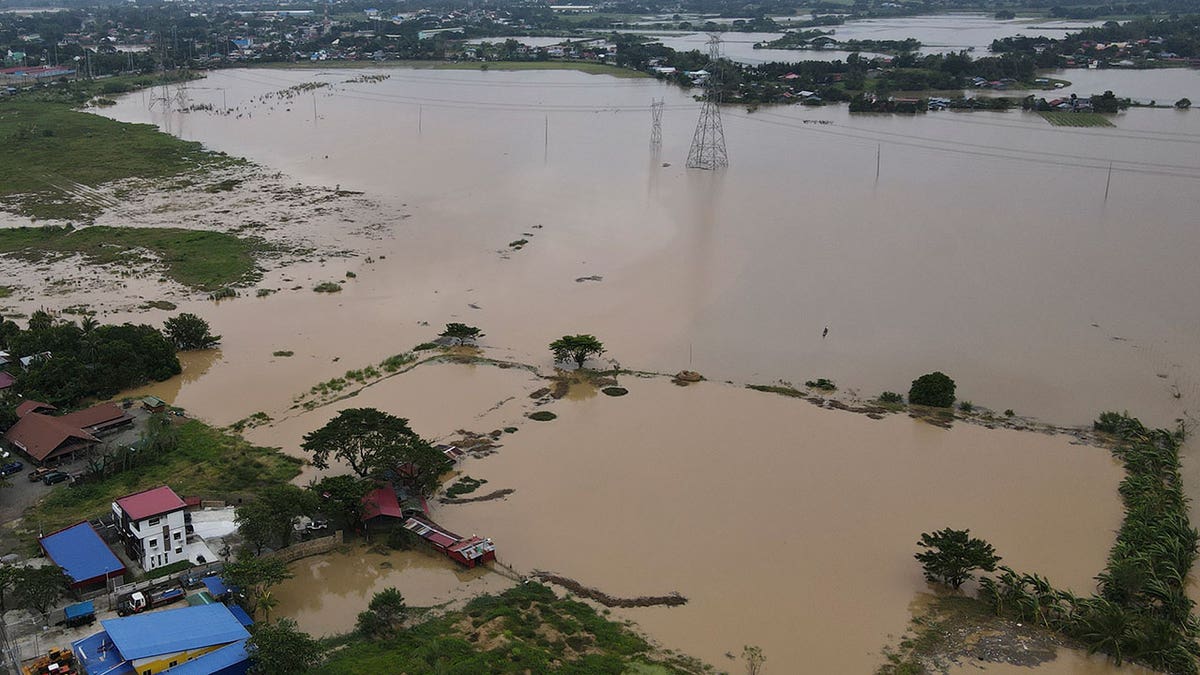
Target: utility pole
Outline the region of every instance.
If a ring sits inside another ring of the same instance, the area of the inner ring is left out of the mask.
[[[1112,171],[1113,165],[1111,161],[1109,163],[1104,196],[1104,202],[1106,203],[1109,195],[1109,191],[1111,182]]]
[[[719,72],[720,48],[720,36],[712,33],[708,42],[709,52],[708,74],[705,83],[704,101],[686,163],[687,168],[695,168],[713,170],[728,166],[726,147],[719,106],[721,91]]]
[[[652,127],[650,141],[650,147],[653,153],[657,154],[661,152],[662,137],[661,130],[661,124],[663,109],[666,101],[654,99],[651,104],[652,120]]]
[[[546,114],[544,120],[544,164],[548,162],[548,114]]]
[[[877,144],[877,164],[876,168],[875,181],[877,185],[880,176],[881,154],[881,144]]]

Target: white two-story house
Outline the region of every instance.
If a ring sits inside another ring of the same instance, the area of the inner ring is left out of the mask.
[[[112,503],[112,509],[128,554],[137,561],[144,570],[148,571],[187,559],[185,552],[187,540],[185,517],[185,503],[168,485],[122,497]]]

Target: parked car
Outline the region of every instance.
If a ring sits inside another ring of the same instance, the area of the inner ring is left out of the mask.
[[[13,474],[20,472],[24,467],[23,463],[19,461],[14,461],[0,466],[0,476],[6,477]]]
[[[43,479],[48,474],[55,470],[47,467],[40,467],[28,473],[28,478],[30,482],[35,482]]]
[[[42,478],[42,482],[46,485],[51,485],[68,480],[70,479],[70,475],[64,472],[55,470],[48,473]]]

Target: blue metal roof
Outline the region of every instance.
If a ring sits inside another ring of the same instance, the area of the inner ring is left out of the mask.
[[[166,671],[167,675],[242,675],[248,670],[250,663],[245,641],[243,640],[188,661]]]
[[[91,600],[71,605],[65,608],[64,612],[65,618],[69,620],[94,614],[94,604]]]
[[[254,623],[253,619],[238,605],[229,605],[228,607],[230,611],[244,627],[248,627]]]
[[[72,643],[72,650],[78,663],[86,675],[137,675],[131,663],[120,654],[111,641],[107,632],[102,631]]]
[[[231,643],[248,638],[250,634],[222,603],[187,607],[102,621],[102,625],[112,641],[125,659],[133,660],[159,655]]]
[[[39,539],[40,543],[50,559],[61,568],[76,584],[109,576],[114,576],[124,573],[125,568],[88,522],[82,522]]]
[[[219,577],[211,576],[213,577],[204,577],[202,581],[209,593],[215,598],[220,598],[227,594],[229,590],[224,583]]]

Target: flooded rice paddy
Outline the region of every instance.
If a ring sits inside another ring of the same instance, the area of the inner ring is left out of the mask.
[[[1050,436],[961,425],[945,431],[899,415],[877,420],[742,389],[736,385],[828,377],[866,398],[886,389],[903,392],[917,374],[942,369],[957,379],[960,399],[1066,424],[1086,424],[1101,409],[1127,409],[1156,425],[1193,414],[1200,391],[1199,314],[1194,303],[1200,236],[1194,229],[1200,117],[1140,109],[1119,115],[1114,129],[1059,129],[1025,113],[930,114],[913,117],[850,116],[844,108],[724,110],[731,167],[715,175],[682,168],[697,111],[686,93],[656,82],[554,72],[386,70],[380,84],[346,83],[360,71],[253,70],[217,72],[188,88],[191,101],[229,104],[232,114],[150,112],[132,95],[105,113],[128,121],[148,121],[310,183],[364,191],[378,202],[379,238],[348,256],[316,254],[289,272],[297,285],[269,297],[180,304],[209,318],[224,345],[203,376],[164,393],[202,417],[223,425],[262,409],[278,421],[246,432],[250,439],[296,452],[301,438],[345,406],[375,406],[406,417],[428,438],[520,425],[496,456],[469,460],[463,471],[517,492],[502,501],[438,508],[433,516],[452,528],[494,538],[502,560],[522,570],[550,569],[619,596],[681,592],[692,600],[685,607],[621,610],[658,641],[728,668],[723,653],[760,643],[774,664],[812,664],[812,672],[863,672],[878,664],[880,647],[905,629],[911,599],[927,589],[910,554],[921,530],[963,526],[994,543],[1007,563],[1079,592],[1091,591],[1121,516],[1115,487],[1122,474],[1106,452]],[[622,367],[671,373],[689,367],[716,381],[682,389],[661,380],[621,377],[627,397],[583,396],[554,403],[555,422],[526,422],[529,392],[545,383],[524,370],[462,365],[423,365],[332,406],[301,414],[292,400],[314,384],[428,341],[449,320],[479,325],[487,355],[551,369],[546,343],[563,333],[594,332]],[[345,594],[307,600],[285,590],[281,603],[316,632],[337,632],[389,572],[365,557],[363,583]],[[438,599],[487,584],[442,571],[428,584]],[[666,97],[661,153],[648,149],[652,97]],[[1103,662],[1065,653],[1049,672],[1109,672]],[[334,85],[284,102],[260,97],[312,80]],[[316,281],[342,279],[355,273],[333,297],[310,291]]]

